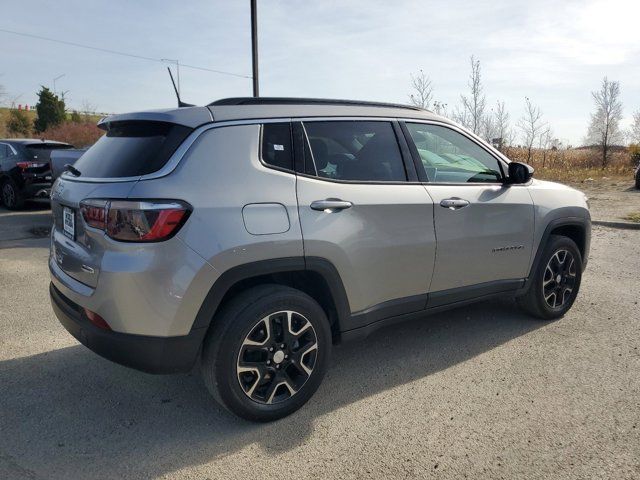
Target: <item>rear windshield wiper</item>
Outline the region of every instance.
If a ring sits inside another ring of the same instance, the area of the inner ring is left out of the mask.
[[[77,177],[81,176],[81,172],[72,165],[70,164],[65,164],[64,169],[69,172],[73,175]]]

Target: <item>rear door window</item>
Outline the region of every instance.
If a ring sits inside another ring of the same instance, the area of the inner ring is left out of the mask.
[[[125,122],[115,122],[108,124],[106,134],[84,153],[73,166],[81,172],[81,177],[98,178],[111,178],[132,177],[154,173],[163,167],[177,148],[187,137],[191,133],[192,129],[183,126],[161,122],[127,121]]]
[[[396,136],[390,122],[380,121],[313,121],[304,123],[317,175],[323,178],[354,181],[407,181],[406,172]]]

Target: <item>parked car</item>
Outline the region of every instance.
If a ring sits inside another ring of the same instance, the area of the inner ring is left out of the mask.
[[[532,179],[533,168],[509,160],[478,137],[446,119],[415,107],[348,101],[269,98],[236,98],[217,101],[208,106],[114,115],[99,122],[106,134],[55,183],[52,194],[53,226],[50,259],[52,305],[60,321],[73,336],[95,352],[118,363],[152,373],[187,372],[199,361],[205,383],[215,398],[237,415],[256,421],[270,421],[292,413],[312,397],[327,370],[332,344],[363,337],[380,327],[490,297],[515,297],[526,312],[544,321],[559,318],[569,310],[577,296],[590,245],[590,216],[584,194],[565,185]]]
[[[85,153],[87,149],[80,149],[71,148],[67,149],[60,149],[52,151],[50,157],[50,163],[52,180],[55,181],[65,169],[65,165],[74,165],[77,160]]]
[[[66,143],[47,140],[29,139],[0,139],[0,197],[6,208],[13,209],[19,209],[25,200],[35,198],[49,198],[52,181],[52,174],[50,166],[50,153],[55,150],[74,148]]]
[[[640,163],[637,164],[635,171],[635,183],[636,189],[640,189]]]

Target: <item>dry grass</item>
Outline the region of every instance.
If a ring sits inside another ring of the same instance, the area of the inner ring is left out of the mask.
[[[626,179],[633,178],[633,163],[627,149],[621,149],[612,153],[605,168],[601,168],[601,153],[596,149],[564,150],[541,150],[537,149],[532,152],[532,159],[528,163],[535,168],[535,178],[564,182],[581,183],[586,181],[608,179]],[[510,147],[505,153],[512,160],[527,163],[527,153],[525,149]]]
[[[621,217],[625,220],[637,223],[640,223],[640,212],[635,212],[631,213],[626,215],[627,216]]]

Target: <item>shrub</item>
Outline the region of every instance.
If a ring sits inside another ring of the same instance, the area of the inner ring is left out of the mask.
[[[640,164],[640,144],[630,144],[629,149],[630,157],[632,165],[635,166]]]
[[[11,109],[9,112],[9,117],[7,123],[7,130],[10,136],[22,136],[26,137],[30,136],[32,128],[32,123],[28,116],[23,111],[15,109]]]
[[[34,124],[35,132],[43,132],[53,126],[59,125],[66,120],[65,103],[60,98],[43,85],[38,93],[39,100],[36,106],[37,114],[37,118]]]
[[[49,128],[43,132],[42,136],[50,140],[55,140],[69,143],[78,148],[84,148],[92,145],[105,133],[93,123],[89,122],[64,122],[62,124]]]

